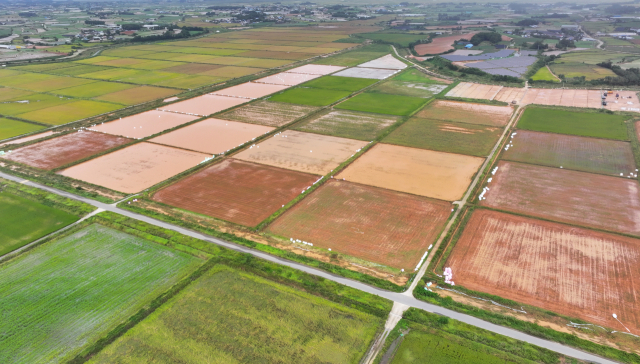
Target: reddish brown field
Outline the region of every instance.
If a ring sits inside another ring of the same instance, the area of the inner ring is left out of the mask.
[[[640,195],[637,180],[621,178],[555,168],[530,165],[512,162],[499,162],[499,169],[488,186],[490,189],[485,195],[486,200],[482,201],[482,205],[557,221],[636,235],[640,235]]]
[[[11,160],[29,165],[33,167],[49,170],[71,163],[130,142],[131,139],[105,134],[92,132],[78,132],[47,140],[20,148],[7,155],[6,158]]]
[[[201,96],[196,97],[172,104],[163,106],[161,110],[171,111],[175,113],[179,113],[191,115],[207,116],[244,103],[248,102],[250,99],[242,98],[221,96],[217,95],[206,94]]]
[[[197,116],[158,111],[159,110],[151,110],[106,123],[102,123],[89,129],[99,132],[139,139],[144,138],[189,122],[197,119]]]
[[[322,75],[312,74],[282,72],[277,74],[269,76],[253,81],[253,83],[261,83],[278,85],[293,86],[303,83],[316,78],[320,77]]]
[[[640,281],[636,279],[640,274],[640,240],[551,222],[480,209],[474,212],[445,266],[452,267],[453,279],[458,285],[532,305],[621,331],[626,331],[611,315],[615,313],[623,324],[636,334],[640,328],[640,306],[637,298],[640,293]]]
[[[280,85],[249,82],[223,89],[213,92],[212,95],[219,95],[239,98],[254,99],[262,97],[287,89],[290,86]]]
[[[432,42],[427,44],[420,44],[415,46],[415,50],[418,55],[427,55],[440,54],[454,48],[452,47],[453,42],[463,39],[469,39],[478,32],[471,32],[471,33],[434,38]]]
[[[316,246],[388,266],[409,271],[413,271],[424,253],[440,232],[451,210],[451,204],[445,202],[343,181],[331,180],[284,214],[268,227],[268,231],[284,237],[298,239],[312,243]]]
[[[228,159],[213,165],[160,190],[153,196],[154,200],[163,203],[217,218],[248,226],[255,226],[300,194],[306,188],[315,182],[317,176],[232,159]]]

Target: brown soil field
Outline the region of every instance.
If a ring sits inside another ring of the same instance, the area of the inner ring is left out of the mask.
[[[320,75],[327,75],[341,70],[345,68],[341,66],[321,65],[308,64],[308,65],[301,66],[287,71],[289,73],[311,74]]]
[[[313,74],[291,73],[287,72],[283,72],[278,74],[273,75],[253,81],[255,83],[261,83],[278,85],[293,86],[303,83],[316,78],[321,77],[321,75]]]
[[[523,130],[518,130],[517,134],[511,137],[513,145],[509,150],[504,152],[503,158],[507,160],[556,167],[562,166],[565,168],[587,172],[607,174],[618,176],[622,173],[626,176],[635,171],[636,166],[632,148],[629,142],[602,139]]]
[[[248,99],[206,94],[204,95],[161,107],[164,110],[185,114],[191,114],[201,116],[207,116],[244,103],[248,101]]]
[[[45,132],[29,136],[21,138],[14,139],[0,144],[0,147],[6,145],[13,144],[17,144],[24,143],[29,141],[38,139],[50,136],[54,134],[54,132],[52,131],[48,131],[46,132]]]
[[[529,104],[550,105],[555,105],[573,107],[582,107],[599,108],[601,104],[601,93],[597,90],[590,90],[536,89],[528,89],[521,101],[521,104],[525,105]]]
[[[454,48],[452,45],[454,42],[464,38],[465,39],[469,39],[478,32],[471,32],[471,33],[441,37],[434,38],[431,43],[425,44],[420,44],[415,46],[415,50],[419,56],[426,55],[431,55],[440,54]]]
[[[268,139],[257,145],[243,151],[234,157],[239,159],[317,175],[326,175],[368,143],[362,141],[295,131],[285,131]]]
[[[107,134],[98,133],[90,132],[77,132],[50,139],[14,150],[10,154],[6,154],[5,157],[10,160],[26,164],[33,167],[50,170],[110,149],[127,143],[133,140]]]
[[[213,92],[211,95],[217,95],[240,98],[253,99],[260,98],[289,88],[289,86],[248,82]]]
[[[90,128],[90,130],[105,133],[133,138],[137,139],[144,138],[189,122],[198,118],[197,116],[187,115],[152,110],[113,121],[104,124],[100,124]]]
[[[449,201],[459,200],[464,194],[478,169],[485,160],[482,158],[399,146],[384,144],[378,144],[355,161],[337,176],[353,182]]]
[[[333,179],[328,182],[284,214],[268,227],[269,232],[288,238],[298,239],[312,243],[316,246],[369,261],[412,272],[429,245],[433,243],[442,229],[451,211],[451,204],[446,202]]]
[[[62,175],[101,186],[117,191],[127,193],[134,193],[139,192],[175,175],[195,166],[210,155],[194,152],[143,142],[128,147],[99,157],[58,172]]]
[[[317,107],[311,106],[282,103],[261,100],[235,109],[219,116],[224,119],[233,120],[276,127],[282,126],[302,117],[318,109]]]
[[[513,162],[499,162],[497,171],[488,187],[490,188],[481,204],[490,207],[567,223],[636,235],[640,235],[640,191],[637,180],[621,178],[555,168],[530,165]]]
[[[470,103],[442,100],[437,100],[426,107],[417,113],[416,117],[427,119],[433,119],[447,121],[459,122],[492,126],[505,126],[508,122],[513,112],[513,108],[509,106],[495,106],[491,105]]]
[[[462,82],[455,87],[446,94],[446,96],[451,97],[471,98],[476,99],[483,99],[492,100],[496,97],[503,87],[504,86],[488,85],[473,83]]]
[[[640,330],[640,306],[637,298],[640,294],[640,281],[634,279],[640,275],[640,240],[541,220],[481,209],[474,212],[448,259],[446,266],[451,267],[454,281],[465,288],[488,293],[538,307],[571,317],[575,317],[622,332],[627,331],[611,316],[614,312],[623,324],[636,333]]]
[[[273,130],[275,128],[264,126],[211,118],[185,127],[157,137],[150,140],[152,142],[205,153],[214,154],[219,154],[238,146]]]
[[[298,172],[231,159],[220,162],[187,177],[155,193],[153,200],[184,209],[243,225],[250,226],[255,226],[293,199],[316,180],[316,176]]]

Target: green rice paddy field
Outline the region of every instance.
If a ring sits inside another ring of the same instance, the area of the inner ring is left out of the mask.
[[[277,94],[269,98],[270,101],[315,106],[326,106],[350,95],[352,92],[345,91],[321,89],[301,87],[293,88]]]
[[[555,82],[559,82],[557,78],[553,75],[547,67],[542,67],[530,78],[534,80],[535,81],[544,81]]]
[[[405,116],[412,113],[422,106],[427,101],[422,98],[397,95],[393,95],[376,93],[361,93],[337,105],[336,108],[357,111],[370,112],[391,115]]]
[[[519,121],[517,127],[521,129],[581,136],[621,140],[629,140],[626,123],[627,116],[592,112],[576,112],[549,108],[537,107],[527,107]]]
[[[382,141],[386,143],[453,153],[484,157],[488,155],[502,133],[503,129],[498,127],[493,127],[481,125],[446,122],[442,121],[418,118],[413,118],[395,130]]]
[[[65,362],[119,324],[204,262],[200,259],[98,224],[93,224],[64,237],[46,243],[18,256],[0,266],[0,311],[3,315],[0,325],[0,363],[28,363]]]
[[[358,363],[382,323],[382,319],[358,311],[265,279],[224,266],[217,265],[92,359],[89,363],[177,363]]]
[[[36,131],[41,129],[44,127],[37,125],[23,122],[9,119],[5,118],[0,118],[0,140],[1,140],[28,133]]]
[[[0,256],[8,253],[78,220],[79,217],[52,207],[47,206],[32,200],[6,192],[0,192],[0,241]]]

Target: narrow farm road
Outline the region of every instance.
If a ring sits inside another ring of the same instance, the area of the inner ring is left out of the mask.
[[[445,308],[418,300],[414,297],[399,293],[391,292],[356,281],[332,274],[325,271],[310,267],[243,246],[237,245],[217,238],[122,209],[115,206],[93,200],[64,191],[42,185],[0,172],[0,177],[9,180],[21,183],[72,199],[84,202],[104,210],[116,213],[166,229],[228,248],[239,252],[246,253],[265,260],[290,267],[320,277],[372,294],[382,297],[401,304],[441,315],[496,333],[535,345],[575,358],[596,363],[609,364],[615,364],[616,362],[567,346],[554,342],[542,339],[511,329],[490,323],[474,317],[456,312]]]

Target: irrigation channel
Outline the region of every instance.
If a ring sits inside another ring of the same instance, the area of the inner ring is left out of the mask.
[[[287,266],[311,274],[372,294],[391,300],[396,304],[413,307],[448,317],[477,327],[551,350],[567,356],[595,363],[602,363],[613,364],[618,362],[610,360],[558,343],[542,339],[511,329],[490,323],[474,317],[456,312],[445,308],[418,300],[411,295],[411,290],[404,293],[391,292],[314,268],[242,246],[217,238],[122,209],[113,204],[106,204],[73,194],[0,172],[0,177],[6,179],[44,190],[48,192],[86,203],[103,210],[115,213],[166,229],[172,230],[185,235],[225,247],[239,252],[246,253],[265,260]],[[397,319],[393,310],[391,316],[392,321]],[[425,269],[421,269],[423,275]],[[423,268],[428,264],[424,263]],[[421,276],[416,278],[416,282]]]

